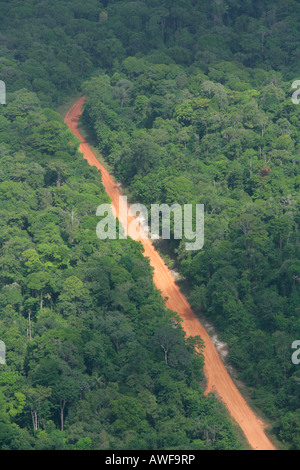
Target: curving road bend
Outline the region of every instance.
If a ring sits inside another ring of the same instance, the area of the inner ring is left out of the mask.
[[[178,313],[182,319],[182,326],[187,336],[201,336],[204,342],[204,354],[205,362],[204,371],[207,381],[206,394],[213,392],[223,401],[233,419],[237,422],[244,434],[249,444],[253,450],[277,450],[266,435],[264,423],[256,416],[243,397],[230,376],[208,334],[194,313],[177,285],[171,272],[155,249],[149,238],[143,239],[133,235],[132,238],[140,239],[144,248],[144,256],[148,257],[154,270],[154,282],[163,297],[168,299],[166,303],[168,308]],[[70,129],[81,141],[79,150],[90,165],[95,166],[101,171],[103,184],[108,195],[111,199],[114,212],[123,224],[122,214],[127,213],[127,224],[138,224],[124,201],[119,205],[119,198],[122,194],[118,186],[112,177],[97,159],[87,143],[81,135],[78,129],[78,122],[82,113],[82,107],[84,103],[85,97],[81,97],[72,107],[65,116],[65,122]]]

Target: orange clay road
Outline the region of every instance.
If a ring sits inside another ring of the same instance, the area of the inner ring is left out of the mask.
[[[182,319],[182,326],[187,336],[200,336],[204,342],[204,354],[205,362],[204,371],[207,381],[207,387],[205,393],[214,392],[223,402],[231,415],[241,428],[251,448],[255,450],[276,450],[266,435],[264,429],[264,424],[253,412],[235,385],[210,338],[208,334],[190,307],[185,297],[181,292],[172,274],[152,244],[151,238],[140,240],[144,248],[144,256],[148,257],[154,270],[154,282],[163,297],[168,299],[166,304],[169,309],[178,313]],[[112,207],[122,223],[122,215],[126,210],[128,214],[128,224],[137,223],[131,214],[126,203],[122,201],[123,207],[119,216],[119,198],[122,194],[117,184],[108,172],[99,162],[78,130],[78,122],[82,112],[82,106],[86,98],[82,97],[74,104],[65,117],[65,121],[69,128],[81,141],[79,149],[90,165],[95,166],[101,171],[103,184],[109,197],[112,201]]]

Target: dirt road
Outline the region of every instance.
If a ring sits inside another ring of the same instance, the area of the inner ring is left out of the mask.
[[[207,388],[205,393],[216,392],[217,396],[222,400],[231,415],[243,431],[251,447],[256,450],[276,450],[264,432],[264,424],[252,411],[233,382],[208,334],[190,307],[185,297],[181,292],[171,272],[155,249],[149,238],[141,240],[144,247],[144,255],[149,258],[154,270],[154,282],[164,298],[167,297],[167,307],[179,314],[183,321],[182,326],[188,336],[201,336],[204,342],[205,347],[204,351],[205,363],[204,371],[207,379]],[[70,129],[82,142],[79,148],[91,166],[95,166],[101,171],[103,184],[112,201],[112,205],[116,211],[117,216],[119,212],[119,198],[122,194],[115,181],[97,159],[88,144],[80,134],[78,128],[78,122],[81,114],[84,96],[73,105],[64,119]],[[136,223],[134,217],[128,213],[128,224]],[[122,215],[129,208],[125,205],[120,207]],[[120,215],[121,223],[123,217]]]

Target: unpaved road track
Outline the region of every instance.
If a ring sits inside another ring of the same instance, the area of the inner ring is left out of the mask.
[[[150,262],[154,269],[154,282],[164,298],[168,298],[166,305],[170,309],[178,313],[183,320],[182,325],[187,336],[201,336],[204,342],[204,350],[205,364],[204,371],[207,381],[207,387],[205,393],[215,392],[225,405],[231,415],[243,431],[252,449],[257,450],[276,450],[266,435],[264,429],[264,424],[253,412],[244,399],[231,378],[208,334],[190,307],[185,297],[181,292],[171,272],[155,249],[150,239],[143,239],[144,255],[149,258]],[[115,181],[97,159],[87,143],[81,135],[78,129],[78,122],[82,112],[82,106],[84,102],[84,96],[74,104],[65,117],[65,121],[70,129],[82,142],[79,148],[91,166],[95,166],[101,171],[103,184],[117,214],[119,217],[119,198],[122,194]],[[128,208],[124,202],[124,206],[120,208],[123,215]],[[129,211],[128,224],[135,220]],[[119,218],[123,221],[121,214]]]

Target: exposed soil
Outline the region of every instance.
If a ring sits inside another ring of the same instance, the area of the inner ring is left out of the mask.
[[[207,381],[206,394],[213,392],[223,401],[233,419],[238,423],[252,449],[259,450],[276,450],[275,446],[271,443],[265,432],[265,425],[254,413],[247,403],[234,383],[218,353],[216,346],[220,348],[222,345],[215,345],[207,332],[191,308],[175,281],[173,274],[166,265],[149,238],[143,239],[132,231],[129,232],[132,237],[141,241],[144,248],[144,255],[149,258],[150,262],[154,269],[154,282],[163,297],[168,299],[166,304],[168,308],[178,313],[183,321],[182,325],[187,336],[201,336],[205,344],[204,352],[205,364],[204,371]],[[119,208],[119,198],[122,194],[120,187],[97,159],[88,144],[80,134],[78,124],[82,111],[82,106],[86,98],[82,97],[74,104],[65,117],[65,121],[70,129],[82,142],[79,148],[91,166],[95,166],[101,171],[103,184],[107,193],[112,200],[112,205],[123,226],[125,222],[125,214],[128,214],[128,225],[134,228],[139,224],[130,213],[128,206],[122,202]]]

